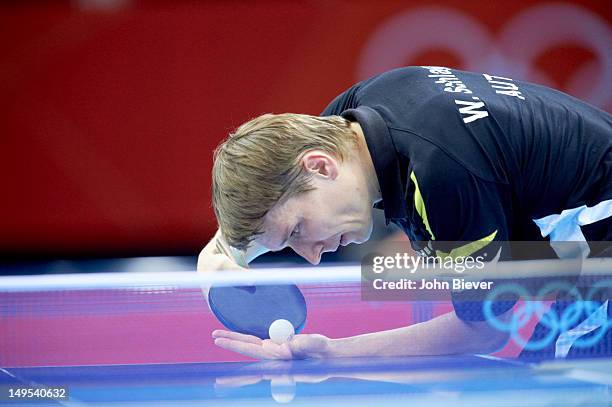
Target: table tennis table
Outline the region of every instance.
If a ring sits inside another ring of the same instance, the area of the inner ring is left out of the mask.
[[[313,360],[207,363],[157,364],[15,368],[0,369],[0,386],[3,390],[2,403],[9,405],[56,405],[77,406],[85,404],[106,405],[165,405],[172,406],[195,405],[276,405],[287,402],[292,405],[377,406],[403,405],[416,406],[572,406],[609,406],[612,402],[612,359],[568,360],[535,364],[482,356],[433,357],[376,358],[356,358]],[[7,389],[11,387],[28,387],[65,388],[69,397],[65,400],[20,400],[7,398]]]

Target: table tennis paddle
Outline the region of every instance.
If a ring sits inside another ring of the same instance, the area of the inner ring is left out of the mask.
[[[221,287],[211,287],[208,294],[210,308],[221,323],[227,328],[233,331],[256,336],[262,339],[269,339],[268,329],[274,320],[285,319],[291,322],[298,334],[303,328],[306,320],[307,310],[304,296],[296,285],[265,285],[253,286]]]

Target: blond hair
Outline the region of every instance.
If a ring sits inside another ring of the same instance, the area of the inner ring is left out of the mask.
[[[357,141],[357,137],[350,128],[350,122],[339,116],[318,117],[308,115],[288,113],[284,114],[265,114],[243,124],[215,149],[212,177],[213,208],[223,235],[229,245],[244,251],[256,236],[262,233],[263,218],[273,206],[301,193],[312,190],[311,177],[302,167],[299,162],[304,153],[313,150],[322,150],[343,161],[349,151],[349,146]]]

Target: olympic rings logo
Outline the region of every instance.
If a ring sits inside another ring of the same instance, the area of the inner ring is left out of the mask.
[[[581,6],[561,3],[549,3],[528,8],[508,21],[498,35],[493,39],[487,28],[471,15],[453,9],[440,7],[423,7],[409,10],[390,17],[379,26],[365,43],[359,60],[356,74],[358,79],[365,79],[375,74],[405,65],[415,56],[424,51],[443,48],[449,50],[461,58],[465,69],[521,79],[555,87],[554,81],[544,72],[535,66],[535,59],[549,48],[569,43],[581,46],[595,53],[596,61],[584,64],[575,71],[566,86],[566,91],[604,109],[612,106],[612,33],[608,23],[596,14]]]
[[[597,312],[602,305],[602,300],[597,300],[603,292],[612,288],[612,277],[595,283],[584,298],[574,285],[563,281],[554,281],[547,284],[540,289],[535,297],[531,296],[527,289],[519,284],[513,283],[499,285],[490,291],[486,299],[483,303],[483,313],[488,323],[498,330],[510,333],[511,339],[526,350],[541,350],[551,345],[558,335],[570,330],[574,325]],[[508,294],[513,294],[524,301],[524,306],[516,309],[513,313],[509,322],[503,321],[496,316],[493,310],[493,304],[500,297]],[[574,341],[572,347],[581,348],[591,347],[600,341],[612,325],[612,321],[607,315],[598,328],[592,330],[595,334],[581,336]],[[543,338],[527,340],[521,337],[519,330],[525,326],[535,314],[538,318],[540,323],[550,330]],[[559,315],[552,309],[547,311],[543,300],[556,292],[566,292],[572,299],[568,307]]]

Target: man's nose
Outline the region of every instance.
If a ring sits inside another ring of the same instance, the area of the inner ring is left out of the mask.
[[[313,265],[317,265],[320,263],[321,255],[321,244],[294,244],[296,245],[291,245],[292,249],[299,255]]]

